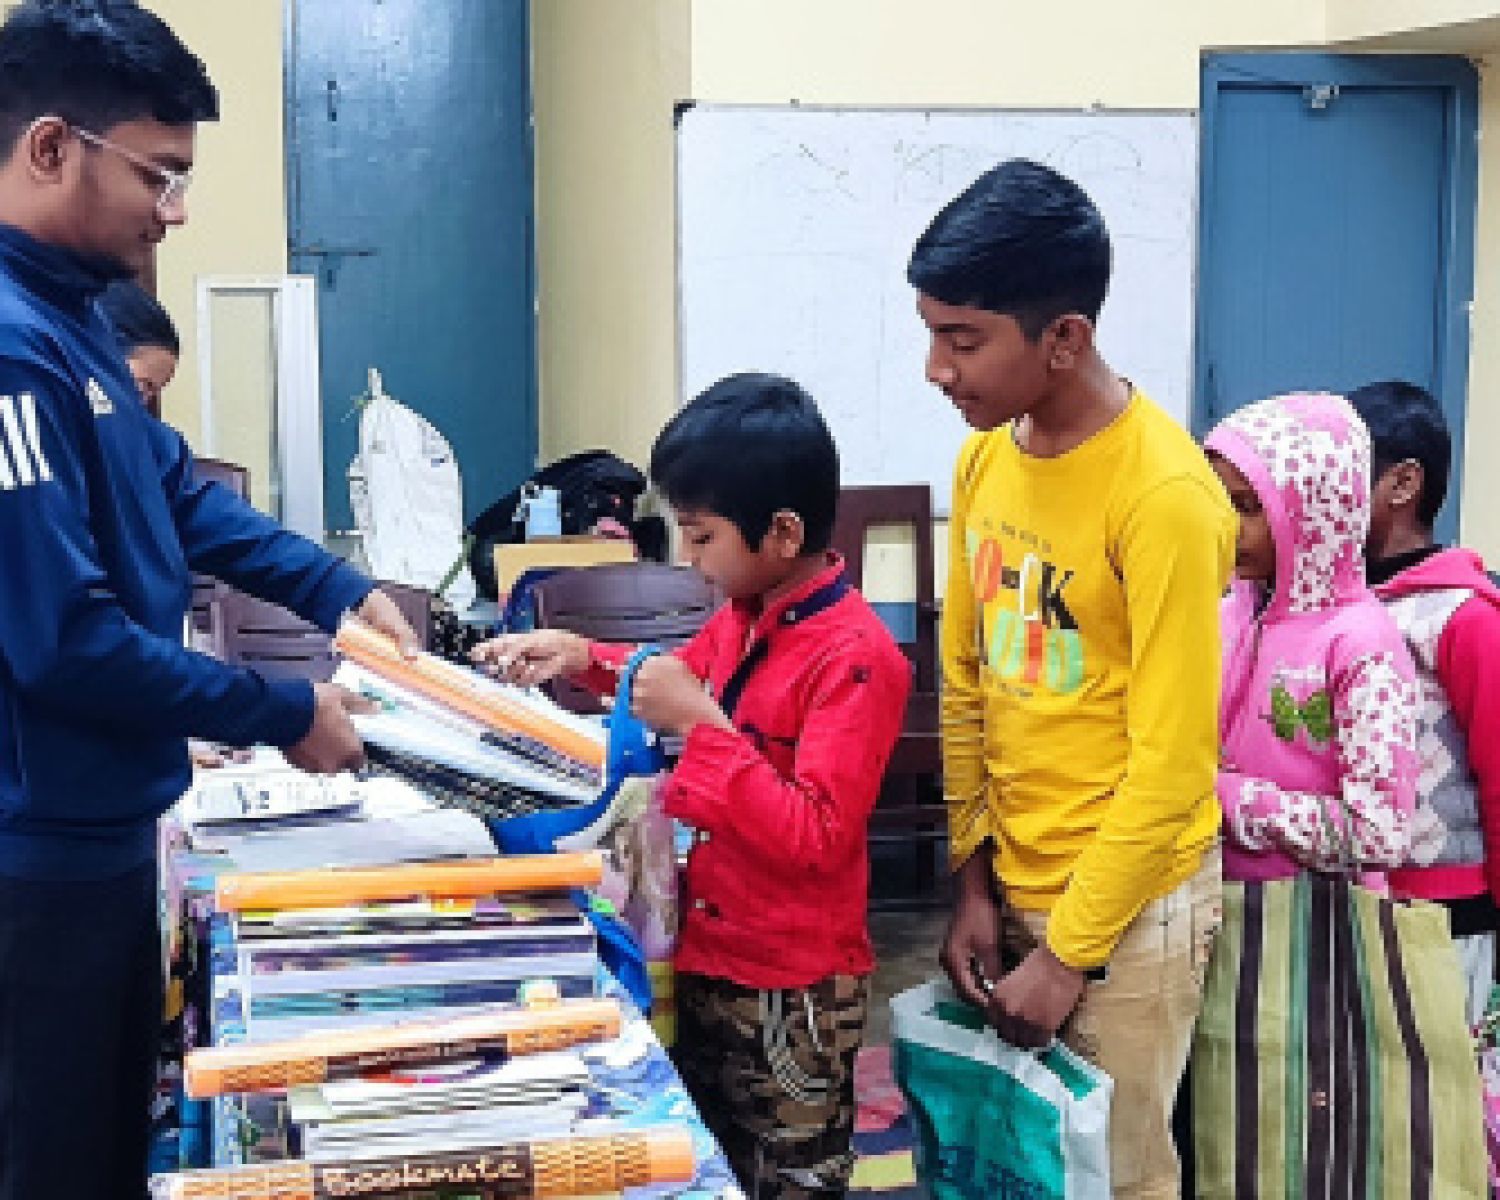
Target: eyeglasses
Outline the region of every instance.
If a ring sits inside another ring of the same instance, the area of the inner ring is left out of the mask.
[[[159,212],[171,208],[182,201],[192,181],[191,172],[176,172],[155,164],[144,157],[97,134],[77,126],[72,126],[73,130],[81,140],[90,145],[111,151],[130,163],[160,186],[156,207]]]

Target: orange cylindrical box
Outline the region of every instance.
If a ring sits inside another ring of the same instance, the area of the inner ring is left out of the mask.
[[[393,640],[355,619],[345,619],[334,641],[335,648],[350,660],[429,699],[442,703],[499,733],[531,737],[562,754],[596,770],[603,770],[605,755],[603,743],[504,694],[498,685],[471,671],[426,652],[407,659]]]
[[[622,1011],[614,999],[562,1001],[536,1009],[508,1009],[446,1020],[418,1021],[377,1028],[328,1032],[280,1042],[190,1050],[183,1063],[186,1095],[198,1099],[231,1093],[274,1091],[372,1072],[494,1054],[519,1055],[552,1051],[617,1037],[622,1025]]]
[[[463,898],[505,893],[509,894],[595,886],[603,877],[603,857],[599,851],[413,863],[364,868],[325,868],[293,871],[228,874],[216,881],[215,902],[221,912],[331,907],[367,902],[425,898]]]

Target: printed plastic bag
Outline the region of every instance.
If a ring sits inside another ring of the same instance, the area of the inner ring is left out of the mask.
[[[934,980],[898,995],[892,1001],[896,1079],[907,1100],[916,1137],[917,1176],[935,1200],[1110,1200],[1108,1125],[1112,1081],[1059,1043],[1040,1053],[1005,1044],[976,1010],[960,1001],[946,981]]]

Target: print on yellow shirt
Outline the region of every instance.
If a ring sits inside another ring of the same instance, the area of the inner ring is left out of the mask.
[[[1001,532],[1009,541],[1037,548],[1023,553],[1017,562],[1008,563],[1000,541],[969,531],[967,537],[975,597],[984,612],[1003,593],[1010,599],[994,607],[992,626],[983,633],[987,665],[1007,686],[1028,693],[1038,685],[1059,696],[1075,693],[1084,680],[1084,649],[1077,622],[1069,608],[1064,594],[1075,573],[1050,561],[1051,544],[1035,535],[1002,523]]]

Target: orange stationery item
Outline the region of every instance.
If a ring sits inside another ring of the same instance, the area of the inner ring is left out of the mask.
[[[207,1048],[188,1052],[183,1066],[186,1093],[195,1100],[231,1093],[274,1091],[367,1073],[497,1054],[512,1056],[548,1052],[617,1037],[623,1017],[617,1000],[563,1000],[537,1009],[507,1010],[444,1020],[410,1022],[379,1028],[329,1032],[273,1043]]]
[[[553,750],[599,771],[604,767],[605,751],[602,740],[591,738],[565,722],[550,718],[546,712],[507,693],[505,686],[431,654],[422,653],[412,660],[403,656],[394,641],[352,617],[343,622],[334,641],[335,648],[347,658],[382,677],[447,706],[498,733],[535,739]]]
[[[151,1186],[156,1200],[330,1200],[347,1197],[384,1197],[423,1193],[445,1196],[482,1194],[497,1200],[541,1200],[553,1197],[597,1197],[636,1187],[692,1181],[696,1167],[691,1134],[684,1126],[665,1126],[639,1132],[522,1141],[484,1149],[426,1153],[355,1161],[299,1162],[190,1172],[157,1177]]]
[[[319,908],[378,901],[435,898],[457,898],[597,886],[603,876],[603,855],[597,851],[578,852],[417,863],[365,868],[328,868],[292,871],[231,874],[220,877],[215,886],[215,905],[222,912]]]

